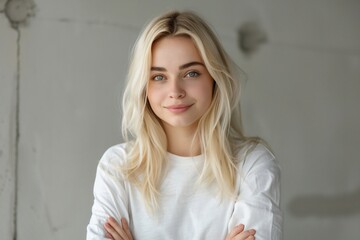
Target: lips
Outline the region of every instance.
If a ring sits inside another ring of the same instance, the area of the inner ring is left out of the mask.
[[[175,105],[171,105],[164,107],[171,112],[176,113],[181,113],[186,111],[194,104],[179,104]]]

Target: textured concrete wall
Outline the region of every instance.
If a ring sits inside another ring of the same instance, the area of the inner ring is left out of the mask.
[[[299,240],[304,239],[357,239],[360,234],[359,224],[360,220],[360,164],[358,150],[360,143],[360,109],[357,105],[360,101],[360,27],[360,1],[268,1],[260,4],[261,14],[269,34],[269,42],[246,64],[249,77],[248,85],[245,93],[244,112],[248,129],[267,138],[275,150],[283,168],[282,183],[283,196],[282,201],[285,211],[285,239]]]
[[[9,27],[9,23],[3,14],[0,14],[0,233],[1,239],[8,240],[12,239],[14,228],[15,200],[16,179],[15,175],[16,136],[16,106],[17,67],[17,43],[17,33]]]
[[[242,103],[245,125],[248,133],[264,137],[272,146],[283,168],[282,191],[282,205],[285,212],[285,239],[356,239],[360,234],[357,224],[360,220],[360,175],[360,161],[356,150],[360,142],[360,110],[357,105],[360,101],[360,33],[358,26],[360,19],[360,3],[356,1],[319,0],[315,1],[253,1],[249,0],[220,2],[216,1],[120,1],[72,0],[59,1],[37,0],[35,9],[31,0],[26,22],[19,25],[19,56],[17,56],[17,32],[12,28],[4,14],[0,14],[0,231],[1,239],[13,239],[13,231],[16,227],[17,239],[84,239],[92,203],[92,188],[97,162],[106,148],[121,141],[120,132],[120,102],[130,49],[143,24],[152,17],[168,9],[192,9],[204,16],[217,31],[225,47],[248,75]],[[266,34],[266,42],[252,55],[244,55],[238,48],[238,29],[246,21],[257,22]],[[16,148],[16,116],[17,96],[19,96],[19,142]],[[18,76],[20,81],[19,91],[15,90]],[[26,0],[12,0],[18,3]]]

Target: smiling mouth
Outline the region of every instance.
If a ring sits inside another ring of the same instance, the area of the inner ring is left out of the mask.
[[[165,107],[168,110],[173,113],[181,113],[186,111],[194,104],[189,104],[191,105],[177,105]]]

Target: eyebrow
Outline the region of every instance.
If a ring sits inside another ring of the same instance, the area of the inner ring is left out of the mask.
[[[203,63],[195,61],[192,62],[190,62],[182,65],[178,68],[181,70],[188,68],[195,65],[200,65],[205,67],[205,65]],[[163,71],[163,72],[167,71],[166,68],[162,67],[158,67],[154,66],[152,68],[151,66],[151,71]]]

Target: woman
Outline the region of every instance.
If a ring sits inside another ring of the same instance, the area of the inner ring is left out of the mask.
[[[256,239],[281,239],[282,231],[282,218],[279,206],[280,192],[280,171],[271,152],[267,149],[260,139],[245,137],[242,132],[239,105],[240,82],[233,70],[234,66],[210,28],[202,19],[192,12],[171,12],[157,18],[148,24],[136,42],[130,66],[123,102],[123,120],[122,125],[126,143],[114,146],[107,150],[99,163],[94,188],[94,202],[91,219],[87,229],[87,239]]]

